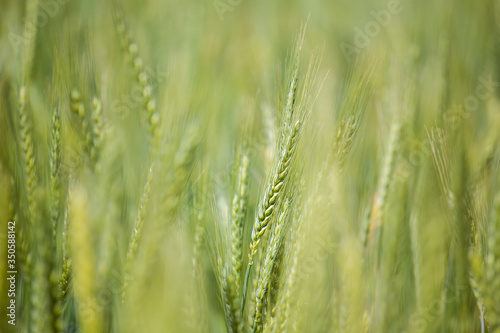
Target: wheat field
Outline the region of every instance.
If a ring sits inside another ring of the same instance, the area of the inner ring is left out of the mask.
[[[0,332],[189,332],[274,333],[311,332],[354,333],[479,332],[500,333],[500,1],[322,0],[189,0],[181,2],[149,0],[1,0],[0,9]]]

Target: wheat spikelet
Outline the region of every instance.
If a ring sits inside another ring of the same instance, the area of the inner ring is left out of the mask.
[[[193,158],[200,141],[198,130],[198,126],[192,126],[187,131],[175,155],[172,168],[173,172],[169,175],[167,175],[169,182],[167,190],[165,192],[163,200],[163,204],[161,208],[162,216],[171,218],[176,215],[181,197],[182,190],[186,180],[188,177]]]
[[[33,216],[35,208],[34,194],[36,186],[37,178],[36,180],[35,160],[32,135],[31,126],[30,127],[26,106],[26,88],[21,86],[19,94],[19,106],[18,110],[20,131],[21,151],[23,159],[23,173],[26,189],[28,209],[30,216]]]
[[[70,259],[64,262],[62,266],[62,271],[61,276],[59,280],[59,288],[60,294],[62,299],[64,299],[68,293],[71,278],[72,264],[72,260]]]
[[[243,229],[247,203],[248,179],[248,171],[249,159],[246,153],[242,156],[238,173],[238,178],[236,192],[234,195],[232,205],[232,225],[231,244],[232,248],[231,253],[231,266],[232,270],[231,274],[236,288],[238,290],[240,286],[241,278],[243,238]]]
[[[244,309],[246,296],[246,292],[254,257],[257,251],[257,247],[266,230],[275,210],[275,206],[280,203],[282,189],[286,184],[291,165],[292,159],[295,153],[297,141],[304,122],[309,114],[311,106],[315,100],[309,94],[313,84],[313,79],[317,73],[319,65],[320,59],[313,54],[309,63],[304,82],[300,88],[297,86],[298,68],[300,61],[299,57],[304,36],[305,24],[298,38],[290,82],[288,86],[286,102],[284,106],[284,119],[281,131],[281,140],[279,145],[280,151],[273,170],[270,175],[268,184],[262,200],[259,205],[251,235],[249,258],[244,281],[241,306],[242,312]],[[296,107],[296,100],[299,95],[302,99]],[[300,114],[294,113],[295,108],[301,110]]]
[[[469,252],[470,270],[470,284],[475,297],[477,301],[478,307],[481,312],[484,312],[485,303],[490,303],[485,280],[483,262],[484,262],[478,248],[474,248]]]
[[[153,164],[149,169],[147,180],[142,193],[139,208],[135,222],[134,227],[131,238],[129,244],[126,258],[125,269],[125,275],[122,294],[122,302],[124,301],[127,287],[129,282],[128,280],[128,276],[131,270],[131,269],[141,235],[146,213],[146,209],[148,204],[153,176]]]
[[[285,245],[285,241],[280,248],[276,257],[276,261],[271,275],[268,291],[268,300],[266,301],[270,310],[271,319],[275,321],[277,315],[278,307],[278,299],[280,295],[282,284],[282,276],[285,269],[285,254],[287,249],[288,251],[288,246]]]
[[[46,280],[47,270],[42,258],[38,258],[34,264],[31,294],[31,318],[30,329],[36,332],[49,332],[53,331],[51,326],[50,326],[52,314],[50,313],[51,307],[48,301],[50,298],[50,290],[48,281]]]
[[[303,204],[304,197],[305,183],[304,178],[297,174],[293,181],[299,184],[294,190],[294,197],[293,199],[294,209],[292,213],[292,219],[290,227],[290,234],[287,242],[286,249],[283,260],[284,268],[284,281],[282,286],[279,286],[280,299],[274,310],[275,320],[272,332],[288,332],[292,326],[291,315],[291,306],[294,299],[294,291],[297,290],[297,285],[301,280],[297,281],[298,275],[299,256],[302,246],[302,242],[301,235],[302,225],[301,225],[310,203]],[[323,178],[320,171],[319,179]],[[318,182],[315,187],[319,186]],[[317,189],[314,193],[318,193]]]
[[[52,248],[52,253],[56,254],[57,248],[57,228],[59,219],[60,203],[60,194],[61,182],[60,178],[61,152],[61,130],[60,117],[58,109],[54,108],[52,120],[52,133],[51,144],[50,167],[50,204],[52,227],[52,237],[53,241]],[[63,330],[62,311],[62,298],[58,283],[56,268],[53,260],[51,266],[51,271],[49,279],[52,302],[53,314],[53,321],[52,325],[54,332],[59,332]]]
[[[286,143],[279,159],[276,170],[274,173],[258,209],[258,213],[255,220],[251,235],[250,249],[249,258],[243,288],[243,292],[241,308],[243,312],[245,302],[247,286],[254,257],[257,251],[257,247],[266,230],[272,216],[275,210],[275,206],[279,203],[280,196],[290,169],[293,155],[296,149],[296,145],[301,127],[301,122],[297,121],[291,132],[287,138]]]
[[[294,111],[297,95],[298,79],[298,75],[301,57],[301,53],[305,35],[305,31],[307,24],[304,24],[301,28],[301,30],[297,36],[295,46],[292,52],[291,64],[289,76],[289,83],[287,91],[286,100],[284,110],[284,119],[283,121],[285,125],[282,134],[281,143],[285,142],[285,137],[291,123]]]
[[[27,211],[24,217],[27,223],[20,229],[19,238],[19,249],[21,265],[23,273],[22,278],[25,282],[25,286],[27,290],[26,295],[28,295],[34,285],[33,280],[34,269],[33,264],[32,234],[35,227],[36,207],[35,192],[37,184],[35,165],[34,147],[32,135],[32,130],[28,118],[28,114],[26,108],[26,88],[22,86],[19,92],[19,101],[18,110],[20,137],[20,144],[22,160],[22,166],[24,186],[24,190],[26,197],[27,207]],[[29,326],[32,307],[28,306],[25,312],[26,322]],[[31,299],[31,306],[35,305]]]
[[[301,124],[300,122],[296,122],[294,127],[287,140],[284,150],[278,163],[277,168],[261,202],[254,226],[252,230],[250,247],[249,262],[249,266],[253,265],[253,258],[257,250],[257,247],[264,233],[275,210],[275,206],[279,203],[279,199],[291,166],[291,162],[296,146]]]
[[[114,17],[115,27],[120,38],[120,42],[125,52],[130,56],[137,81],[142,91],[143,102],[149,127],[149,133],[152,139],[155,148],[159,143],[160,135],[159,130],[160,118],[160,114],[157,110],[156,105],[156,101],[153,95],[153,90],[150,82],[151,79],[143,67],[143,61],[138,52],[138,47],[132,37],[131,31],[127,28],[122,11],[115,5]]]
[[[283,125],[281,131],[281,136],[279,158],[276,162],[275,170],[262,200],[252,232],[252,240],[250,245],[249,266],[246,274],[253,263],[253,258],[260,239],[265,231],[274,210],[274,206],[279,199],[279,195],[289,171],[289,166],[293,155],[300,130],[301,124],[300,120],[291,125],[296,105],[298,82],[297,84],[302,48],[305,35],[306,23],[301,28],[296,38],[296,43],[292,52],[289,66],[290,70],[288,77],[288,83],[284,111]]]
[[[367,233],[363,239],[365,244],[373,233],[377,229],[382,226],[381,225],[388,194],[390,187],[393,173],[394,173],[397,149],[399,141],[401,129],[401,122],[396,118],[392,123],[382,168],[377,188],[377,195],[376,195],[370,216],[371,220],[367,229],[366,232]],[[380,231],[378,235],[380,238]]]
[[[27,290],[26,295],[29,295],[30,290],[33,285],[33,260],[32,241],[33,227],[36,227],[34,221],[36,214],[36,205],[35,194],[37,178],[36,177],[34,147],[32,137],[31,127],[29,123],[26,107],[26,88],[22,86],[19,92],[19,103],[18,110],[21,154],[22,158],[22,166],[24,186],[24,191],[26,196],[27,212],[23,217],[26,218],[27,223],[20,228],[19,237],[19,250],[21,265],[23,273],[22,278],[25,284]],[[29,325],[31,313],[31,307],[28,306],[25,312],[26,322]]]
[[[372,70],[371,66],[366,66],[364,62],[360,62],[359,68],[351,70],[345,90],[342,96],[340,106],[336,113],[337,123],[335,127],[336,134],[333,139],[334,156],[340,173],[341,173],[352,150],[355,141],[354,140],[360,127],[362,118],[365,112],[371,92],[369,85],[369,81]]]
[[[60,117],[58,109],[54,108],[52,120],[52,131],[50,163],[51,204],[52,235],[54,251],[56,247],[57,227],[59,218],[60,200],[60,189],[61,185],[60,180],[61,152],[61,130]]]
[[[336,156],[341,170],[345,163],[347,156],[348,156],[353,144],[355,135],[359,126],[359,121],[354,114],[342,119],[338,127],[336,136],[335,140],[335,144]]]
[[[230,271],[229,267],[227,264],[224,270],[223,270],[221,282],[221,290],[223,298],[224,307],[224,311],[226,315],[227,326],[229,333],[235,333],[242,332],[242,327],[241,314],[238,310],[238,306],[235,307],[235,303],[234,301],[237,297],[236,291],[234,289],[234,281],[229,277]]]
[[[290,265],[285,280],[284,290],[281,290],[282,295],[281,304],[279,308],[274,332],[278,332],[280,333],[287,332],[290,324],[290,309],[297,272],[298,262],[298,257],[300,249],[300,242],[298,239],[298,229],[292,229],[292,234],[291,241],[293,245],[290,247],[292,250]],[[301,215],[294,212],[294,222],[292,226],[297,227],[298,219]],[[296,201],[300,203],[300,199]],[[299,196],[301,195],[299,190]]]
[[[49,220],[50,215],[47,198],[46,194],[41,190],[37,190],[36,197],[36,201],[39,202],[37,214],[35,218],[36,223],[33,230],[35,235],[34,250],[34,264],[31,291],[31,307],[30,312],[31,318],[30,329],[37,332],[59,332],[62,326],[61,317],[61,307],[58,299],[54,267],[54,255],[50,238],[51,230],[50,224],[43,222]]]
[[[204,312],[204,307],[207,304],[204,292],[206,288],[204,279],[204,274],[202,258],[202,251],[204,244],[205,229],[204,224],[204,219],[205,217],[203,211],[199,211],[196,217],[196,224],[194,238],[192,266],[192,272],[196,287],[193,294],[191,303],[188,310],[191,321],[191,330],[195,330],[201,332],[205,332],[208,325],[206,315]]]
[[[49,326],[50,328],[51,315],[50,310],[52,310],[48,301],[50,299],[49,292],[50,291],[48,283],[46,279],[47,272],[47,268],[41,254],[40,257],[35,258],[35,261],[33,269],[31,292],[31,303],[30,316],[31,318],[30,329],[38,332],[42,332],[50,331]],[[43,252],[43,249],[38,248],[37,250]]]
[[[226,312],[230,314],[229,318],[230,328],[231,332],[242,332],[242,318],[239,301],[241,296],[239,291],[241,282],[242,257],[243,241],[243,225],[247,203],[248,171],[249,159],[247,153],[243,152],[239,165],[236,188],[232,203],[231,226],[231,253],[230,260],[227,267],[224,271],[223,282],[224,295],[226,298],[226,305],[228,308]]]
[[[57,333],[58,332],[64,332],[63,310],[62,299],[59,287],[59,280],[56,272],[53,268],[49,277],[50,289],[52,301],[52,313],[53,319],[52,323],[53,331]]]
[[[262,328],[264,321],[264,304],[267,294],[272,273],[276,263],[276,259],[285,233],[285,228],[286,220],[289,208],[289,200],[286,200],[274,227],[272,232],[266,252],[265,258],[260,271],[256,292],[255,309],[254,317],[252,323],[252,332],[262,332]]]
[[[92,146],[90,152],[91,158],[95,163],[99,157],[101,145],[103,139],[102,126],[103,128],[102,119],[102,104],[100,100],[95,96],[92,100],[91,118],[92,120],[91,124],[92,124],[91,128],[92,136]]]
[[[255,269],[256,274],[252,278],[250,284],[250,291],[246,306],[247,310],[246,316],[248,323],[252,323],[254,319],[255,309],[255,301],[259,275],[258,271],[259,273],[263,263],[263,255],[262,251],[256,254]],[[243,315],[245,315],[244,311],[242,311]]]
[[[86,113],[85,105],[82,99],[82,95],[77,89],[73,89],[70,94],[70,102],[72,111],[79,117],[82,134],[84,138],[85,144],[85,149],[88,153],[92,150],[93,146],[92,133]]]
[[[230,294],[236,292],[231,286],[234,282],[228,280],[232,271],[231,266],[232,259],[231,256],[231,232],[232,224],[230,220],[231,215],[227,201],[222,195],[218,195],[216,200],[217,210],[217,215],[215,229],[206,229],[210,232],[210,236],[206,238],[210,240],[209,245],[209,249],[211,252],[210,258],[215,271],[222,305],[225,317],[226,327],[229,332],[241,332],[241,315],[233,305],[233,299],[234,295]],[[211,233],[215,230],[215,234]]]

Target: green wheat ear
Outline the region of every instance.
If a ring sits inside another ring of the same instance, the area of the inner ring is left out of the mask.
[[[283,189],[288,182],[288,176],[290,172],[291,164],[297,149],[297,143],[305,121],[309,115],[311,107],[314,102],[315,98],[310,95],[318,69],[320,60],[315,54],[312,55],[303,82],[300,86],[297,84],[301,53],[305,32],[306,25],[303,25],[301,30],[298,35],[295,47],[292,56],[290,71],[287,84],[286,97],[283,107],[283,122],[281,128],[281,140],[278,146],[279,148],[273,168],[269,175],[267,187],[259,204],[251,234],[247,267],[243,287],[241,307],[242,313],[244,309],[248,282],[255,255],[259,244],[266,231],[275,211],[275,207],[281,203]]]
[[[90,155],[93,162],[96,163],[99,158],[103,136],[102,127],[103,129],[102,112],[102,104],[100,100],[96,97],[92,98],[91,121],[91,136],[92,144],[90,152]]]
[[[291,160],[295,150],[300,128],[300,122],[297,122],[294,127],[288,138],[276,171],[260,206],[254,226],[251,237],[249,260],[249,265],[253,264],[253,258],[257,250],[257,246],[266,230],[271,217],[275,210],[275,207],[279,199],[290,169]]]
[[[339,108],[336,112],[336,116],[335,133],[332,144],[334,151],[334,157],[338,165],[339,172],[341,172],[348,158],[352,151],[355,142],[355,138],[360,128],[363,117],[364,116],[371,93],[370,82],[371,74],[373,70],[371,66],[365,62],[360,62],[357,67],[353,68],[349,74],[344,93],[341,97],[341,103]]]
[[[26,109],[26,89],[24,86],[20,88],[19,95],[19,105],[18,110],[20,134],[21,150],[23,166],[23,171],[24,181],[26,188],[26,194],[29,214],[30,218],[34,215],[35,207],[34,209],[35,202],[34,197],[37,181],[35,165],[34,146],[33,141],[31,124],[28,118],[28,113]]]
[[[146,210],[148,205],[153,177],[153,173],[154,167],[152,164],[148,173],[146,184],[144,186],[141,197],[138,211],[134,226],[128,247],[125,266],[125,276],[123,285],[122,298],[122,302],[124,302],[127,288],[129,283],[129,276],[131,269],[137,250],[138,246],[141,236],[146,214]]]
[[[387,202],[387,196],[388,196],[396,162],[397,153],[401,132],[402,125],[396,114],[391,126],[391,127],[386,150],[381,171],[378,182],[377,189],[377,195],[373,205],[371,214],[365,217],[365,221],[363,221],[362,230],[363,234],[362,238],[362,242],[366,245],[371,234],[376,229],[379,238],[381,234],[379,228],[383,227],[383,215],[385,211]]]
[[[85,145],[84,146],[86,152],[89,153],[93,150],[92,130],[87,115],[88,111],[86,110],[84,100],[83,102],[83,97],[81,93],[78,89],[73,89],[70,94],[70,107],[74,114],[78,117],[80,122],[81,134],[83,137]]]
[[[172,170],[168,170],[169,174],[165,175],[168,179],[168,187],[164,193],[162,199],[161,214],[171,222],[178,211],[182,192],[183,194],[183,187],[189,175],[190,169],[194,161],[195,154],[200,142],[199,126],[193,125],[188,128],[178,149],[175,154],[172,167]],[[165,155],[164,159],[170,157]]]
[[[116,5],[114,9],[115,27],[117,32],[123,49],[132,60],[132,65],[138,84],[142,91],[143,102],[144,104],[143,109],[145,112],[148,122],[150,136],[153,144],[153,148],[157,149],[160,142],[160,134],[159,130],[160,126],[160,114],[157,110],[156,101],[153,95],[153,89],[150,82],[152,80],[144,69],[143,61],[139,54],[137,45],[132,36],[131,30],[127,27],[123,13]]]
[[[298,120],[287,138],[279,160],[270,182],[258,209],[251,235],[249,259],[244,282],[241,308],[243,312],[247,286],[251,268],[254,263],[253,260],[257,251],[257,247],[261,240],[275,211],[275,207],[279,204],[285,183],[290,170],[292,158],[295,152],[298,138],[301,127],[301,124]]]
[[[71,281],[72,262],[70,258],[63,263],[61,276],[59,280],[59,290],[61,297],[63,301],[67,295],[69,291],[70,279]]]
[[[242,332],[243,328],[242,323],[242,317],[240,309],[240,296],[241,275],[243,255],[243,230],[246,211],[247,207],[248,177],[249,158],[246,151],[244,151],[239,162],[236,187],[232,202],[231,223],[231,253],[230,260],[224,272],[223,281],[224,296],[226,297],[226,303],[229,308],[227,312],[231,314],[230,323],[230,330],[233,332]]]
[[[60,205],[60,198],[61,180],[60,176],[61,160],[61,125],[59,112],[57,108],[54,109],[52,120],[52,132],[51,147],[50,170],[51,205],[52,234],[53,238],[53,248],[56,249],[57,233],[57,227],[59,219]]]
[[[252,333],[262,332],[264,319],[263,318],[264,303],[268,292],[273,270],[275,268],[277,256],[283,240],[285,233],[286,222],[290,204],[290,200],[286,199],[278,218],[273,227],[272,233],[270,237],[269,244],[267,248],[264,261],[260,270],[256,293],[254,318],[252,324]]]

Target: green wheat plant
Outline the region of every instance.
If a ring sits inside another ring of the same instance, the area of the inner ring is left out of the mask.
[[[75,333],[125,332],[338,333],[500,332],[500,120],[499,1],[458,0],[453,2],[354,0],[241,1],[33,0],[5,0],[0,9],[0,332]]]

